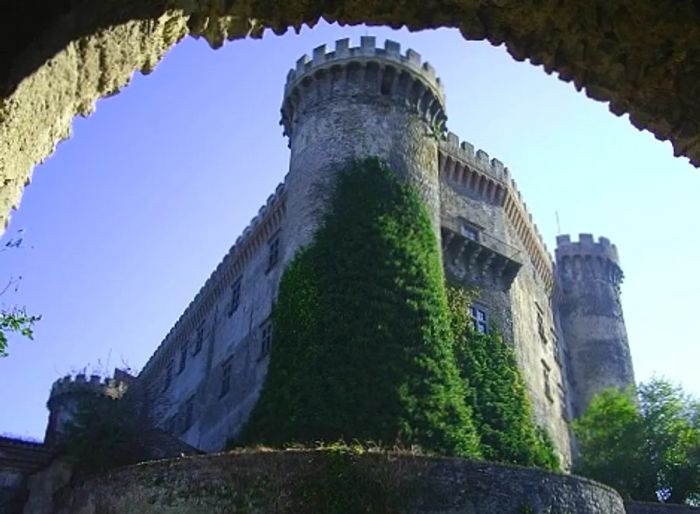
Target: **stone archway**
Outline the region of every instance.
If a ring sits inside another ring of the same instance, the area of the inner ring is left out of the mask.
[[[15,2],[14,16],[5,16],[0,46],[0,143],[0,227],[6,225],[11,207],[16,206],[34,165],[50,154],[59,140],[68,137],[73,116],[89,114],[98,98],[114,94],[127,83],[133,71],[149,72],[168,49],[188,34],[205,37],[214,48],[236,38],[261,36],[266,27],[280,34],[289,28],[315,24],[321,18],[346,24],[366,23],[408,27],[413,30],[440,27],[458,27],[466,40],[486,39],[495,45],[504,43],[515,60],[526,59],[582,89],[592,98],[609,102],[610,111],[618,115],[629,113],[633,125],[672,142],[675,155],[686,155],[694,165],[700,165],[700,6],[692,0],[592,0],[586,3],[574,0],[407,0],[399,3],[392,0],[287,0],[93,0],[49,2],[26,0]]]

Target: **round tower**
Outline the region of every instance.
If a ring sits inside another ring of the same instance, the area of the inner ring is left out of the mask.
[[[439,224],[438,140],[444,135],[446,118],[443,88],[432,67],[422,62],[419,54],[409,49],[402,55],[399,43],[387,40],[382,48],[376,48],[374,37],[364,36],[359,47],[351,47],[348,38],[336,41],[334,50],[328,51],[325,45],[315,48],[312,57],[304,55],[288,73],[281,113],[281,122],[291,150],[289,175],[286,180],[287,205],[286,216],[289,221],[288,260],[299,247],[308,243],[318,224],[324,199],[330,189],[335,174],[356,159],[376,157],[386,162],[400,177],[416,186],[426,203],[438,238]]]
[[[64,441],[69,424],[73,421],[81,400],[89,395],[97,395],[115,399],[121,398],[127,388],[127,383],[111,378],[102,379],[97,375],[91,375],[88,380],[85,374],[77,374],[74,378],[69,375],[55,381],[52,386],[47,406],[49,410],[49,419],[45,435],[45,445],[57,445]]]
[[[616,247],[606,238],[602,237],[596,242],[591,234],[579,234],[579,242],[572,242],[569,235],[558,236],[556,252],[557,308],[565,345],[569,354],[569,371],[572,390],[572,405],[575,417],[584,412],[593,396],[605,388],[613,387],[624,388],[634,384],[634,373],[620,299],[620,287],[623,277]]]

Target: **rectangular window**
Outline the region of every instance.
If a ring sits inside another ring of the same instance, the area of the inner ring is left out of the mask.
[[[272,342],[272,325],[271,321],[267,321],[261,325],[261,342],[259,360],[263,359],[269,354]]]
[[[173,363],[172,359],[166,366],[164,383],[163,390],[164,391],[166,391],[170,386],[172,379]]]
[[[469,312],[473,326],[476,331],[482,334],[486,334],[488,331],[488,318],[487,314],[485,310],[478,306],[469,306]]]
[[[560,406],[560,410],[561,416],[564,421],[568,422],[568,418],[565,393],[561,384],[559,384],[559,392]]]
[[[231,359],[230,358],[222,364],[222,376],[220,393],[220,397],[224,396],[230,391],[230,386],[232,367]]]
[[[194,345],[193,356],[198,354],[201,350],[203,345],[204,339],[204,333],[205,319],[199,325],[196,332],[195,337],[195,343]]]
[[[550,382],[550,368],[544,360],[542,360],[543,369],[543,373],[544,389],[545,395],[550,402],[554,401],[552,394]]]
[[[179,363],[178,374],[182,373],[186,366],[187,352],[187,345],[186,343],[181,347],[180,352],[180,359]]]
[[[231,294],[229,306],[228,311],[228,317],[232,316],[234,312],[238,309],[240,301],[241,287],[241,277],[238,277],[234,282],[231,288]]]
[[[544,313],[542,309],[539,304],[535,301],[537,324],[537,330],[542,343],[546,345],[548,342],[545,330]]]
[[[465,220],[461,222],[460,230],[462,234],[466,239],[479,242],[480,237],[481,227],[479,227]]]
[[[279,233],[276,233],[268,242],[268,260],[267,271],[270,271],[277,263],[279,259],[280,242]]]
[[[191,426],[193,421],[194,409],[194,403],[195,397],[193,394],[186,402],[184,407],[183,422],[182,432],[187,431]]]

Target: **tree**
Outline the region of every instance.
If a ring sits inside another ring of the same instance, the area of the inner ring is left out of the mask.
[[[642,501],[659,501],[671,503],[697,503],[700,499],[700,408],[696,399],[684,393],[681,387],[663,379],[655,378],[645,384],[640,384],[636,398],[634,389],[627,390],[607,389],[594,397],[584,415],[573,423],[580,450],[580,457],[575,468],[576,472],[608,484],[618,489],[624,497]]]
[[[16,333],[33,340],[33,327],[35,323],[41,319],[41,316],[28,314],[24,308],[19,308],[15,306],[8,308],[0,307],[0,357],[7,357],[8,336],[12,333]],[[17,231],[17,236],[8,240],[0,252],[16,249],[23,248],[23,228]],[[21,280],[21,276],[16,278],[11,277],[0,291],[0,298],[9,291],[17,291],[18,285]]]
[[[398,181],[394,173],[376,159],[359,162],[340,174],[329,200],[329,210],[310,245],[296,256],[283,274],[273,316],[273,342],[267,381],[241,437],[243,442],[278,445],[343,440],[373,441],[385,445],[414,445],[446,455],[479,456],[479,443],[464,396],[464,388],[455,364],[449,312],[444,286],[440,253],[427,211],[415,189]]]
[[[493,327],[486,335],[476,331],[469,316],[470,294],[462,288],[448,287],[448,295],[452,317],[452,326],[455,337],[454,353],[461,376],[465,383],[466,400],[472,411],[475,424],[481,439],[481,453],[486,460],[555,469],[561,466],[547,431],[535,424],[532,406],[512,346],[503,339]]]

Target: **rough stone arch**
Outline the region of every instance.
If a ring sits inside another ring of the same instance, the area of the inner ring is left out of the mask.
[[[214,48],[236,38],[260,36],[266,27],[280,33],[303,24],[313,25],[321,18],[346,24],[366,23],[408,27],[413,30],[440,27],[457,27],[468,41],[486,39],[495,45],[505,43],[510,54],[517,60],[526,59],[584,90],[589,97],[608,102],[610,110],[617,115],[629,113],[632,124],[673,143],[675,155],[686,155],[694,165],[700,164],[700,3],[690,0],[414,0],[178,0],[16,0],[12,14],[5,8],[0,46],[0,228],[7,223],[9,212],[18,202],[33,167],[52,152],[57,142],[69,135],[73,116],[90,114],[96,99],[119,92],[136,69],[148,73],[170,47],[188,34],[204,37]]]

